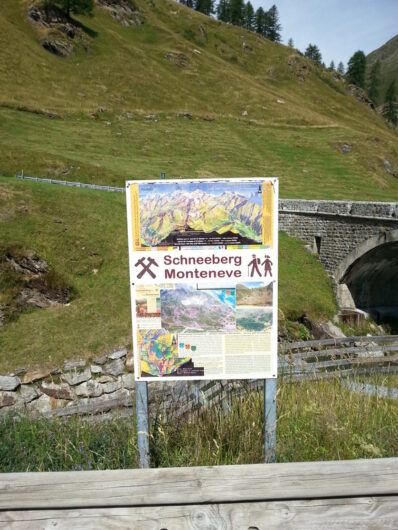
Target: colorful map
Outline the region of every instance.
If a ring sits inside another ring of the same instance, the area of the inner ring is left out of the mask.
[[[167,243],[170,235],[187,233],[200,235],[213,234],[227,237],[235,234],[244,239],[246,243],[262,243],[262,213],[261,200],[262,192],[258,185],[242,183],[239,190],[235,186],[228,190],[228,184],[224,183],[221,188],[217,183],[202,183],[176,184],[172,183],[140,186],[140,211],[141,243],[146,246],[155,246]]]
[[[149,330],[144,336],[140,348],[141,371],[151,376],[164,376],[173,374],[180,367],[191,360],[190,357],[182,358],[178,358],[178,346],[176,336],[164,329]]]

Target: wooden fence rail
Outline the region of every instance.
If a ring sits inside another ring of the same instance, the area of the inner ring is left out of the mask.
[[[262,464],[235,466],[82,472],[0,474],[0,528],[18,529],[123,528],[146,530],[210,529],[214,530],[313,529],[398,529],[398,458],[387,459],[283,464]]]

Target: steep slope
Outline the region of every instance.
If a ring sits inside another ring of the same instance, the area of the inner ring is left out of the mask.
[[[387,89],[392,80],[396,80],[397,89],[398,91],[398,34],[385,44],[376,50],[370,53],[367,57],[367,72],[369,73],[374,63],[379,60],[381,65],[380,76],[380,97],[377,103],[380,104],[384,101],[384,97]]]
[[[397,137],[380,118],[347,93],[344,84],[288,47],[270,42],[242,29],[221,23],[169,0],[133,0],[139,21],[129,25],[112,15],[111,0],[100,0],[94,18],[76,17],[73,26],[79,35],[68,41],[74,48],[68,57],[60,57],[42,47],[49,38],[63,40],[60,31],[29,19],[27,14],[32,0],[3,0],[0,16],[0,173],[12,174],[23,169],[28,173],[66,177],[75,180],[122,184],[126,178],[154,178],[163,170],[170,176],[234,176],[272,174],[281,177],[281,194],[285,196],[390,199],[398,196],[398,179],[385,171],[385,160],[398,172]]]

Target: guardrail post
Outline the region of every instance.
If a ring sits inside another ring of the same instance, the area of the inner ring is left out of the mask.
[[[276,459],[276,405],[277,383],[277,378],[272,379],[265,379],[264,382],[264,457],[265,463],[275,463]]]

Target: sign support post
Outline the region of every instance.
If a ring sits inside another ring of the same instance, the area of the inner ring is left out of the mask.
[[[137,426],[137,435],[139,458],[139,468],[149,468],[150,466],[149,432],[148,403],[147,386],[147,382],[143,381],[136,381],[135,384],[136,408]]]
[[[276,459],[276,404],[277,382],[277,378],[273,379],[264,379],[264,457],[265,463],[275,463]]]

